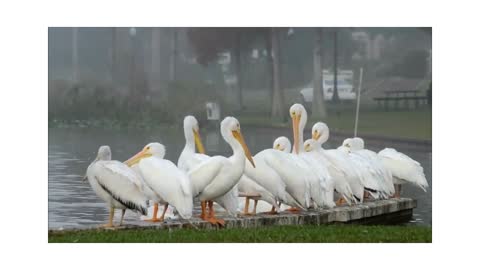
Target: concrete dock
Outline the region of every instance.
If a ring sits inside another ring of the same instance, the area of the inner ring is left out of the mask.
[[[393,199],[386,200],[368,201],[361,204],[349,206],[348,205],[326,210],[306,211],[296,213],[284,212],[274,215],[258,213],[254,216],[240,216],[236,217],[218,216],[225,220],[225,228],[253,228],[284,225],[316,225],[338,223],[361,224],[396,224],[408,222],[411,219],[413,211],[417,203],[415,199],[405,198]],[[137,229],[146,228],[165,229],[186,228],[213,229],[217,228],[217,225],[213,225],[200,219],[196,216],[189,220],[169,220],[159,223],[154,223],[139,221],[134,224],[126,224],[115,229]],[[66,229],[66,231],[77,230],[87,230],[96,229],[99,227],[90,227],[92,228],[74,229]],[[58,232],[63,230],[49,230],[49,232]]]

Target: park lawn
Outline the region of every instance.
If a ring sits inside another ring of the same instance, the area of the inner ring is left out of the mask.
[[[362,136],[369,135],[378,135],[395,138],[431,140],[432,132],[432,115],[431,110],[403,111],[379,111],[370,110],[366,111],[360,111],[359,118],[358,134]],[[355,119],[354,111],[343,110],[338,112],[330,111],[326,119],[315,119],[309,118],[306,128],[310,129],[313,124],[318,121],[322,121],[326,123],[332,131],[337,131],[351,133],[353,134]],[[279,119],[271,119],[268,115],[255,113],[257,114],[244,114],[238,117],[241,124],[245,126],[250,125],[254,126],[275,127],[290,127],[290,121],[286,122]]]
[[[323,225],[319,226],[309,225],[303,226],[284,226],[249,229],[236,228],[230,229],[208,230],[182,229],[167,230],[159,229],[140,229],[106,230],[67,231],[59,232],[49,232],[49,243],[56,243],[180,243],[432,243],[432,227],[414,226],[371,226],[349,225]]]

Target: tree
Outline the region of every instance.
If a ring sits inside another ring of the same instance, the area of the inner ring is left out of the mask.
[[[150,45],[151,53],[151,63],[149,78],[149,84],[152,91],[160,92],[162,100],[166,100],[167,96],[166,91],[162,91],[161,86],[161,45],[160,41],[161,37],[161,28],[151,28],[151,47]]]
[[[313,75],[313,93],[312,112],[312,116],[316,118],[326,118],[327,114],[325,107],[323,92],[323,81],[322,58],[322,40],[323,30],[320,28],[316,28],[314,38],[314,45],[313,56],[314,60],[313,67],[314,70]]]
[[[73,27],[72,30],[72,80],[74,84],[78,82],[78,29],[77,27]]]
[[[177,41],[178,35],[177,30],[176,28],[172,28],[171,46],[170,49],[171,54],[170,55],[170,81],[175,81],[176,79],[176,71],[177,53]]]
[[[264,35],[265,29],[263,28],[190,28],[187,33],[194,50],[198,63],[204,65],[208,65],[209,63],[217,60],[220,53],[229,51],[232,58],[232,62],[234,66],[234,70],[237,80],[237,91],[238,109],[243,110],[243,89],[244,81],[242,69],[244,61],[242,59],[245,51],[249,50],[255,39]]]
[[[273,57],[273,92],[272,99],[271,118],[284,118],[285,114],[285,109],[284,92],[282,88],[281,81],[281,56],[279,34],[279,29],[271,28],[272,51]]]

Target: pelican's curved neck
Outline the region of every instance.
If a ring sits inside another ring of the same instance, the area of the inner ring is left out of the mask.
[[[194,138],[193,129],[192,128],[188,126],[184,126],[184,132],[186,143],[183,151],[190,153],[195,153],[195,142]]]
[[[319,145],[319,147],[323,149],[323,145],[329,138],[329,130],[327,127],[322,133],[320,137],[317,141],[317,142]]]
[[[308,116],[306,110],[303,110],[300,116],[300,118],[298,130],[298,153],[300,153],[304,152],[304,146],[303,148],[304,142],[304,136],[303,138],[304,133],[304,129],[306,125]]]
[[[243,164],[245,163],[245,153],[243,148],[239,141],[236,140],[233,136],[232,132],[224,130],[221,130],[222,136],[227,143],[229,144],[232,149],[233,153],[231,157],[230,158],[233,162]]]

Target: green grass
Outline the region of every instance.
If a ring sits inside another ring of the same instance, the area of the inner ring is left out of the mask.
[[[379,135],[398,138],[425,139],[431,140],[432,132],[432,115],[431,110],[403,111],[391,111],[387,112],[383,111],[368,110],[360,112],[359,119],[358,133],[361,135]],[[329,111],[327,119],[315,119],[309,118],[306,128],[310,128],[316,121],[322,121],[326,123],[332,131],[353,132],[355,119],[355,115],[353,111],[347,110],[340,110],[337,112],[333,111]],[[290,127],[290,122],[284,122],[279,119],[271,119],[268,115],[256,113],[252,114],[247,113],[237,117],[242,125],[284,127]]]
[[[109,230],[93,230],[81,231],[49,232],[49,243],[55,243],[59,242],[72,243],[187,243],[300,243],[422,243],[432,243],[432,227],[410,226],[370,226],[348,225],[327,225],[317,226],[309,225],[307,226],[283,226],[253,229],[230,229],[208,230],[181,229],[167,230],[145,229],[130,229],[113,231]]]

